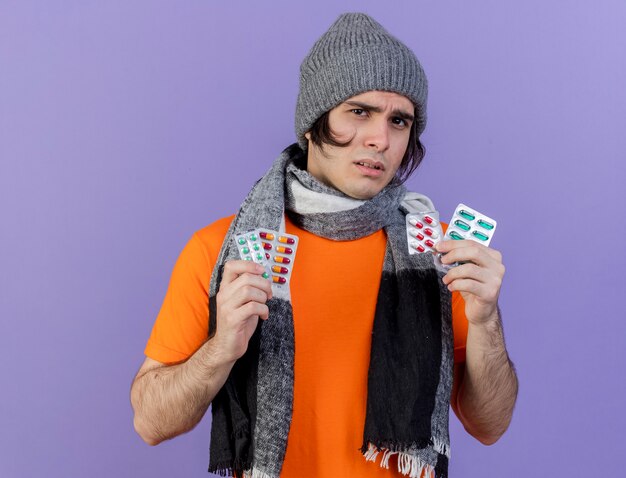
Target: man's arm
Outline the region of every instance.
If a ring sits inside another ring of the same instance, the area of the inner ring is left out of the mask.
[[[494,444],[509,427],[517,395],[518,383],[515,370],[506,350],[497,301],[504,273],[501,254],[497,251],[483,246],[473,241],[443,241],[437,245],[437,251],[447,253],[441,258],[444,265],[460,261],[465,263],[451,269],[442,279],[451,291],[460,290],[466,304],[466,316],[469,322],[466,349],[466,363],[455,365],[451,406],[467,431],[484,444]]]
[[[147,444],[153,445],[191,430],[203,417],[209,405],[226,380],[234,363],[223,359],[211,340],[201,346],[186,362],[174,365],[166,365],[147,357],[133,382],[131,390],[131,403],[135,413],[134,426],[136,431]]]
[[[214,397],[224,384],[236,360],[246,352],[249,340],[256,328],[259,319],[267,319],[269,312],[266,303],[272,295],[270,282],[262,277],[263,267],[248,261],[229,261],[225,265],[220,289],[216,297],[217,327],[215,335],[201,346],[187,361],[169,366],[147,357],[131,385],[131,403],[135,412],[134,421],[135,429],[146,443],[153,445],[191,430],[200,421]]]
[[[493,445],[504,433],[509,425],[517,395],[518,385],[516,374],[505,348],[499,316],[492,324],[481,326],[469,324],[466,348],[466,363],[455,364],[454,383],[451,405],[455,413],[467,431],[485,445]]]

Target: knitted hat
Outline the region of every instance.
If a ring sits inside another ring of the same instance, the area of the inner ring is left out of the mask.
[[[391,35],[375,20],[363,13],[346,13],[339,16],[326,33],[319,38],[303,61],[300,68],[300,88],[296,108],[296,133],[300,146],[305,150],[308,146],[308,142],[304,135],[321,115],[351,97],[370,90],[379,90],[395,92],[407,96],[418,108],[418,115],[415,119],[418,135],[423,132],[426,122],[427,80],[424,72],[414,53],[405,45]]]

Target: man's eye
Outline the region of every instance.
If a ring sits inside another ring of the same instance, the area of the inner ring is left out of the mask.
[[[395,118],[392,120],[394,124],[401,126],[406,126],[407,124],[407,123],[404,119],[400,118]]]

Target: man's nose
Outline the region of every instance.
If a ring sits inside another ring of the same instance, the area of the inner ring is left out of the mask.
[[[389,130],[387,121],[382,119],[374,121],[371,121],[368,126],[367,135],[365,139],[365,143],[368,148],[375,148],[377,152],[385,152],[389,147]]]

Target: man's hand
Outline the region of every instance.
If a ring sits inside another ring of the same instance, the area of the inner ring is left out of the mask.
[[[264,267],[251,261],[237,260],[225,262],[220,288],[216,297],[217,328],[215,336],[211,339],[216,349],[223,355],[225,359],[234,361],[241,357],[247,349],[248,343],[257,326],[259,318],[264,320],[268,318],[269,310],[266,302],[272,297],[271,282],[263,277]]]
[[[510,422],[518,391],[518,382],[514,368],[506,350],[497,303],[504,272],[501,253],[470,240],[441,241],[436,247],[437,251],[446,254],[441,257],[442,264],[463,263],[451,269],[442,279],[451,291],[459,291],[465,302],[465,313],[469,323],[466,347],[466,361],[455,365],[451,406],[467,431],[484,444],[494,444],[506,430]]]
[[[132,385],[131,392],[131,401],[135,414],[134,425],[139,435],[150,445],[154,445],[192,429],[201,419],[213,399],[225,382],[236,360],[245,353],[249,340],[256,328],[259,318],[268,319],[268,308],[265,303],[272,295],[270,281],[262,277],[263,267],[249,261],[230,261],[225,264],[220,289],[217,295],[217,327],[215,336],[206,342],[187,360],[181,363],[168,365],[146,358]]]
[[[465,262],[451,269],[442,279],[450,291],[459,291],[465,301],[466,307],[466,316],[469,322],[476,325],[497,320],[497,302],[505,270],[500,252],[470,240],[447,240],[436,244],[436,250],[444,254],[441,258],[442,264],[451,264],[457,262]]]

